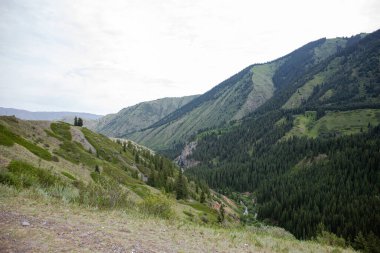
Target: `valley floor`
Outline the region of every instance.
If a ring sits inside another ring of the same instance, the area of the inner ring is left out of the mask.
[[[64,204],[36,197],[30,192],[17,193],[7,187],[0,186],[0,252],[151,252],[350,252],[350,250],[330,247],[307,241],[299,241],[287,236],[276,235],[243,229],[232,229],[209,227],[173,220],[165,220],[149,217],[145,217],[137,213],[128,213],[120,210],[114,211],[102,211],[85,208],[70,204]]]

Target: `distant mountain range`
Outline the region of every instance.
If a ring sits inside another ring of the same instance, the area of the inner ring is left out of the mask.
[[[174,111],[177,110],[186,104],[199,96],[200,95],[192,95],[194,96],[176,97],[169,97],[140,103],[133,106],[127,107],[115,114],[109,114],[97,120],[95,124],[89,126],[91,129],[111,137],[120,137],[130,133],[132,133],[148,127]]]
[[[98,115],[89,113],[77,112],[40,112],[42,111],[35,112],[24,110],[19,109],[9,108],[0,107],[0,115],[10,116],[14,115],[18,118],[26,120],[46,120],[51,121],[58,120],[73,119],[75,116],[80,117],[86,120],[94,120],[98,119],[102,117],[102,115]]]

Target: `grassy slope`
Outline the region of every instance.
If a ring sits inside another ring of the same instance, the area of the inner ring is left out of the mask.
[[[163,125],[140,132],[135,132],[127,136],[137,142],[150,147],[156,150],[164,150],[169,148],[174,143],[185,142],[199,130],[210,128],[220,127],[232,120],[238,120],[252,112],[274,95],[275,89],[272,78],[276,71],[286,60],[286,56],[272,62],[253,66],[251,70],[251,86],[248,88],[244,88],[244,92],[240,91],[243,81],[224,90],[216,95],[213,100],[206,101],[183,116]],[[300,89],[300,94],[296,93],[283,108],[291,108],[298,107],[301,103],[302,99],[307,99],[311,94],[315,86],[321,84],[325,75],[329,75],[333,74],[334,65],[331,65],[326,72],[317,76]],[[342,38],[336,39],[328,39],[321,45],[313,49],[312,53],[315,64],[324,60],[336,52],[340,48],[344,48],[348,39]]]
[[[184,141],[199,130],[207,128],[219,126],[227,122],[232,119],[243,103],[239,98],[239,94],[245,93],[247,89],[252,88],[248,83],[242,80],[232,87],[228,87],[219,92],[214,99],[205,102],[180,118],[174,121],[156,128],[148,129],[144,131],[126,135],[131,139],[156,150],[160,150],[168,148],[173,142],[180,141]]]
[[[115,114],[107,115],[97,121],[95,126],[91,126],[90,128],[108,136],[119,136],[124,135],[127,133],[134,132],[147,127],[164,117],[175,110],[186,104],[198,96],[194,95],[195,96],[190,96],[174,98],[166,98],[140,103],[136,105],[122,109],[122,110]]]
[[[253,89],[249,94],[244,104],[235,115],[232,119],[240,119],[247,115],[253,111],[261,105],[273,95],[274,89],[274,85],[272,79],[274,73],[276,69],[280,63],[280,61],[276,61],[274,62],[257,65],[252,68],[252,77]]]
[[[23,139],[32,145],[37,147],[57,159],[47,160],[43,159],[23,146],[16,143],[12,145],[5,145],[0,142],[0,173],[7,173],[10,163],[15,160],[25,162],[25,167],[33,166],[35,168],[45,170],[64,181],[66,188],[75,192],[84,190],[80,187],[76,190],[77,184],[74,188],[70,185],[75,181],[81,182],[85,185],[94,183],[95,166],[98,165],[101,171],[101,178],[117,182],[121,186],[114,189],[126,191],[130,200],[137,204],[152,195],[156,195],[165,199],[167,198],[158,190],[132,177],[137,168],[134,160],[135,158],[131,151],[121,152],[122,148],[120,145],[106,137],[92,132],[87,129],[81,129],[83,133],[83,137],[97,150],[97,154],[86,149],[72,137],[70,129],[74,127],[64,123],[34,122],[23,121],[10,117],[0,117],[0,125],[4,128]],[[184,219],[188,218],[183,211],[192,211],[195,215],[194,221],[199,223],[202,213],[198,210],[180,202],[172,201],[171,203],[172,211],[179,217]],[[56,189],[48,188],[46,194],[52,194]],[[217,213],[210,216],[210,220],[216,220]],[[112,184],[108,185],[104,188],[112,190]],[[21,178],[27,176],[25,173]],[[89,189],[85,188],[84,193]]]
[[[41,147],[58,159],[46,160],[42,159],[24,147],[15,143],[11,146],[0,145],[0,181],[8,184],[0,184],[0,236],[1,240],[0,251],[16,251],[29,252],[63,250],[101,252],[111,250],[119,251],[152,252],[224,252],[227,248],[229,252],[282,252],[292,250],[304,251],[311,248],[319,252],[331,252],[332,248],[311,242],[301,242],[296,240],[287,232],[281,229],[272,227],[246,228],[234,225],[233,220],[239,210],[234,203],[224,197],[222,202],[226,203],[226,210],[233,210],[225,214],[230,228],[222,228],[216,225],[217,214],[215,210],[196,201],[176,201],[170,197],[166,197],[159,191],[130,176],[130,172],[135,169],[129,153],[122,153],[118,144],[101,135],[82,128],[83,135],[98,152],[98,156],[92,154],[75,142],[76,137],[70,134],[73,127],[63,123],[53,124],[52,128],[49,122],[34,122],[22,121],[9,117],[0,117],[0,124],[32,143],[38,142]],[[98,164],[101,170],[100,175],[94,172],[93,164]],[[212,206],[217,204],[217,195],[210,197]],[[22,226],[21,221],[29,221],[30,226]],[[201,220],[206,220],[208,225],[202,225]],[[167,205],[172,208],[168,214]],[[16,182],[10,185],[8,180]],[[162,217],[172,218],[166,221]],[[119,198],[122,194],[125,200]],[[109,209],[110,204],[115,206]]]
[[[294,125],[292,129],[288,132],[284,138],[289,138],[292,136],[306,136],[311,138],[315,138],[324,134],[329,134],[347,135],[357,133],[359,133],[361,130],[366,131],[369,122],[373,126],[380,124],[380,109],[362,109],[360,110],[347,111],[339,112],[330,112],[318,120],[316,121],[313,113],[307,113],[304,115],[299,115],[295,117],[294,121]]]
[[[1,240],[0,251],[5,252],[36,252],[69,251],[94,252],[227,252],[353,252],[348,249],[335,248],[318,244],[314,242],[296,240],[280,229],[275,230],[267,228],[254,228],[246,230],[236,228],[230,229],[200,226],[195,224],[173,220],[163,220],[128,211],[102,211],[85,208],[74,205],[57,203],[48,198],[38,195],[31,191],[26,191],[21,194],[10,188],[0,185],[0,236]],[[22,226],[21,221],[28,221],[31,226]]]
[[[312,93],[314,88],[322,84],[327,78],[333,76],[338,69],[339,63],[339,59],[334,59],[329,65],[326,70],[322,72],[315,75],[312,79],[307,82],[295,92],[283,106],[284,109],[288,109],[297,108],[301,106],[302,102],[308,99]],[[314,58],[316,62],[320,62],[330,56],[337,52],[338,48],[344,48],[346,44],[347,40],[342,38],[338,38],[326,40],[320,47],[316,47],[314,51]],[[325,94],[327,98],[330,94]]]
[[[146,130],[142,132],[137,132],[127,136],[141,144],[146,145],[154,149],[159,150],[166,149],[173,143],[179,141],[184,141],[194,134],[199,130],[220,126],[231,120],[237,120],[242,118],[257,108],[272,96],[274,89],[272,77],[280,61],[273,62],[259,65],[252,66],[252,83],[254,85],[250,87],[250,92],[244,100],[237,95],[249,91],[242,85],[238,83],[231,88],[223,90],[214,100],[205,102],[200,106],[196,108],[189,113],[175,121],[156,128]]]

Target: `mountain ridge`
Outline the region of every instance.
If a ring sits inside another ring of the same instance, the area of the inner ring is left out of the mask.
[[[107,115],[97,120],[96,124],[89,127],[92,129],[106,135],[114,137],[121,137],[130,132],[135,132],[149,126],[189,102],[198,97],[198,95],[191,95],[193,96],[175,97],[168,97],[155,100],[142,102],[135,105],[124,108],[117,113]]]
[[[277,92],[281,90],[281,86],[302,75],[308,69],[318,64],[364,35],[359,35],[348,38],[341,38],[329,39],[323,38],[309,43],[278,59],[265,63],[251,65],[229,78],[184,106],[173,112],[157,122],[137,132],[126,134],[124,136],[166,154],[175,152],[180,153],[180,147],[184,145],[186,141],[192,138],[197,132],[228,125],[247,116],[258,108]],[[293,73],[293,76],[287,76],[288,80],[283,79],[282,75],[289,73]]]
[[[91,114],[93,113],[80,112],[58,111],[54,112],[54,111],[50,112],[46,111],[31,111],[20,109],[12,108],[0,107],[0,115],[9,116],[13,116],[13,115],[21,119],[28,120],[61,120],[67,116],[71,117],[75,117],[75,116],[90,120],[95,120],[100,118],[104,116],[103,115]]]

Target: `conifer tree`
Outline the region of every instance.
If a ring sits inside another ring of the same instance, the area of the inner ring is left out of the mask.
[[[82,118],[78,118],[77,122],[77,126],[83,127],[81,126],[83,126],[83,122]]]
[[[188,196],[188,191],[186,182],[184,177],[183,174],[182,170],[180,169],[178,177],[176,183],[176,198],[179,199],[186,199]]]

